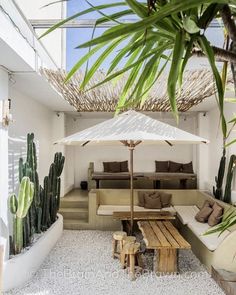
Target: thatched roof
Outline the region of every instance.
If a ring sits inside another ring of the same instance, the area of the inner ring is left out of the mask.
[[[66,71],[56,71],[45,69],[41,69],[41,72],[58,92],[61,93],[65,100],[79,112],[91,112],[95,111],[100,112],[113,112],[115,109],[123,86],[126,80],[125,75],[114,84],[114,82],[110,82],[86,92],[82,91],[79,87],[83,78],[83,73],[76,73],[68,83],[64,83],[66,75]],[[185,71],[183,82],[182,89],[177,96],[177,105],[180,112],[188,111],[190,108],[200,103],[205,99],[213,95],[216,91],[214,80],[211,71],[206,69],[201,70]],[[167,79],[165,75],[162,75],[153,87],[145,104],[141,107],[136,107],[135,110],[150,111],[170,111],[170,106],[167,93]],[[98,72],[95,78],[91,81],[89,86],[93,85],[104,78],[104,74],[102,72]]]

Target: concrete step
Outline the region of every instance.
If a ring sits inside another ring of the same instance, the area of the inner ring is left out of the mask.
[[[88,219],[88,209],[86,208],[60,208],[59,213],[63,215],[64,220],[69,219],[81,220]]]
[[[88,208],[88,200],[71,200],[63,199],[60,204],[60,208]]]
[[[81,220],[75,219],[64,219],[64,221],[63,225],[64,229],[73,230],[84,230],[89,229],[89,224],[87,219],[82,220],[81,218]]]

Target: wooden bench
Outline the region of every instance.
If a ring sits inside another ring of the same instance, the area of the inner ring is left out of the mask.
[[[155,260],[157,261],[156,270],[159,273],[173,273],[177,272],[177,249],[191,249],[191,245],[184,239],[178,231],[173,225],[170,221],[138,221],[138,225],[143,235],[143,238],[147,249],[152,249],[156,250],[156,256],[159,251],[159,257]]]

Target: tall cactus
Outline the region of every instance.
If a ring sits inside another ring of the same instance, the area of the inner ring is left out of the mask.
[[[29,177],[23,177],[21,181],[19,189],[18,197],[17,199],[15,195],[11,195],[9,204],[10,206],[10,211],[13,215],[13,236],[14,250],[14,254],[16,254],[20,253],[23,247],[24,234],[23,231],[23,221],[26,216],[31,205],[33,200],[34,194],[34,184],[31,182]]]
[[[222,188],[224,176],[225,171],[226,157],[225,155],[226,153],[225,147],[223,150],[223,154],[221,158],[219,167],[218,172],[218,176],[215,177],[216,187],[217,188],[213,187],[213,193],[216,199],[222,200]]]
[[[227,203],[231,203],[231,187],[233,176],[234,170],[236,166],[236,155],[231,155],[228,167],[228,171],[227,175],[225,188],[223,201]]]
[[[49,171],[49,175],[44,178],[44,186],[41,190],[42,208],[42,226],[41,228],[44,232],[48,228],[49,228],[51,224],[55,222],[57,217],[57,213],[59,209],[60,205],[60,193],[61,181],[60,176],[63,170],[65,159],[65,157],[61,155],[63,154],[61,153],[56,153],[54,157],[54,161],[51,165]]]

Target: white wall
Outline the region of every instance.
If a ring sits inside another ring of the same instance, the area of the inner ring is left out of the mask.
[[[23,12],[27,19],[62,19],[66,14],[66,4],[63,2],[57,3],[53,5],[46,7],[42,7],[54,1],[44,0],[36,0],[32,1],[28,0],[17,0],[17,3]],[[66,30],[59,29],[41,39],[42,42],[59,67],[65,68],[65,38]],[[37,29],[36,32],[38,36],[42,35],[45,29]]]
[[[71,147],[74,151],[71,151],[69,157],[66,159],[72,164],[74,161],[74,172],[75,186],[79,188],[80,181],[87,180],[87,171],[89,162],[94,162],[96,171],[103,171],[102,161],[114,161],[129,160],[129,154],[128,149],[122,146],[104,146],[100,145],[96,146],[88,146],[82,148],[81,146]],[[194,169],[196,168],[195,161],[195,156],[193,153],[194,147],[191,145],[178,145],[171,147],[167,145],[165,146],[152,145],[148,146],[141,145],[136,148],[134,155],[134,171],[150,172],[155,170],[155,160],[173,160],[173,161],[186,163],[194,160]],[[85,114],[80,117],[67,117],[66,122],[66,135],[69,135],[95,125],[108,119],[111,115],[109,116],[93,118],[91,115],[88,119]],[[182,118],[180,119],[180,123],[178,127],[191,133],[195,133],[195,123],[196,117],[187,117],[186,121]],[[152,116],[169,124],[175,125],[174,119],[170,118],[159,118],[158,114]]]
[[[9,235],[8,228],[8,184],[7,185],[8,177],[8,156],[7,158],[8,152],[8,128],[3,126],[1,122],[2,122],[2,109],[0,112],[0,245],[4,245],[4,259],[8,259],[9,247],[8,239]],[[9,90],[8,73],[0,68],[0,101],[7,100],[9,97],[8,92]]]
[[[26,134],[33,132],[35,135],[35,140],[38,151],[38,168],[40,183],[42,183],[44,176],[48,174],[49,167],[53,159],[52,140],[52,126],[54,113],[38,102],[20,93],[13,88],[10,88],[10,95],[12,102],[11,114],[12,113],[14,122],[10,125],[9,132],[9,173],[10,171],[9,180],[9,188],[11,192],[16,192],[18,181],[18,161],[21,156],[25,157],[26,153]]]
[[[209,186],[215,185],[215,176],[217,175],[219,166],[219,162],[222,155],[222,135],[220,123],[220,118],[218,109],[214,108],[206,114],[209,118],[210,127],[209,136],[210,143],[209,146],[209,156],[208,167],[205,168],[209,170]],[[227,123],[231,119],[236,116],[234,115],[236,112],[236,104],[232,103],[225,103],[225,114]],[[227,153],[226,152],[227,159],[226,168],[228,167],[229,158],[232,154],[236,154],[236,144],[233,144],[226,149]],[[228,142],[236,138],[236,132],[232,131],[230,136]],[[236,189],[235,180],[234,176],[232,188],[235,190]],[[227,174],[227,170],[226,170],[225,175]]]

